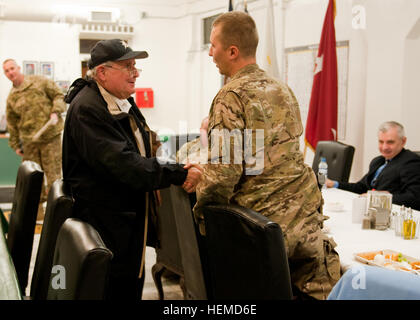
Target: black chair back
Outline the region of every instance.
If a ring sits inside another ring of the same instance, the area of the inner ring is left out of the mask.
[[[157,216],[159,229],[159,244],[156,248],[156,263],[152,268],[152,274],[159,296],[160,301],[164,299],[164,295],[161,278],[163,273],[167,270],[180,276],[180,284],[183,283],[184,274],[179,245],[178,233],[176,228],[175,217],[179,208],[176,207],[175,199],[173,199],[170,188],[160,189],[160,192],[162,203],[159,208],[159,212]]]
[[[235,205],[208,205],[203,208],[206,230],[206,237],[205,237],[209,283],[206,287],[211,288],[210,298],[219,300],[228,299],[282,299],[287,300],[292,298],[292,293],[289,266],[282,231],[279,225],[252,210]]]
[[[35,228],[37,213],[41,192],[44,172],[38,164],[32,161],[23,161],[18,169],[9,226],[8,228],[7,241],[8,248],[14,264],[17,274],[22,293],[24,294],[28,281],[28,275],[32,251]]]
[[[318,171],[318,167],[321,157],[325,157],[328,165],[328,178],[334,180],[344,182],[348,182],[351,170],[355,148],[353,146],[349,145],[336,141],[319,141],[317,145],[312,167],[312,168],[317,176]]]
[[[106,293],[105,291],[109,266],[113,255],[111,251],[105,246],[98,232],[89,224],[78,219],[72,218],[68,218],[63,224],[59,232],[55,249],[52,272],[49,283],[49,288],[47,298],[49,300],[101,300],[105,298]]]
[[[179,186],[172,185],[168,189],[172,202],[173,207],[176,208],[175,220],[179,243],[180,252],[184,275],[184,286],[183,284],[184,296],[186,299],[197,300],[203,300],[207,299],[207,292],[200,252],[201,248],[201,244],[199,243],[198,232],[194,222],[189,195]]]
[[[56,242],[58,233],[65,220],[71,216],[73,201],[70,191],[66,187],[62,179],[55,181],[52,185],[48,195],[46,211],[44,221],[37,252],[30,290],[30,297],[35,300],[45,300],[47,296]]]

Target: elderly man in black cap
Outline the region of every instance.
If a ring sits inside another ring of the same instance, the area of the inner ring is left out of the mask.
[[[181,185],[189,192],[194,191],[201,177],[202,170],[197,165],[163,164],[157,161],[155,154],[159,145],[154,132],[150,130],[144,118],[131,96],[135,91],[135,82],[140,70],[135,68],[136,59],[148,58],[148,53],[144,51],[134,51],[123,41],[118,39],[100,41],[93,47],[88,65],[89,69],[86,79],[77,79],[72,85],[64,99],[70,105],[66,118],[63,139],[63,172],[64,182],[70,186],[75,201],[73,211],[74,216],[91,224],[100,234],[105,244],[114,254],[111,265],[105,299],[139,300],[141,296],[144,280],[145,245],[155,246],[157,238],[156,217],[156,208],[158,201],[156,190],[167,187],[172,184]]]

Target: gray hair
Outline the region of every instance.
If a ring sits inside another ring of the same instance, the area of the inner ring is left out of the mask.
[[[97,71],[97,67],[100,65],[97,66],[92,69],[89,69],[86,73],[86,78],[89,79],[96,80]]]
[[[111,61],[107,61],[97,66],[92,69],[90,69],[86,72],[86,76],[89,80],[90,79],[96,80],[97,70],[97,68],[101,66],[108,65],[112,62]]]
[[[388,130],[392,128],[396,128],[399,138],[402,139],[405,137],[405,131],[403,125],[395,121],[389,121],[382,123],[379,127],[378,132],[382,132],[384,133],[388,131]]]

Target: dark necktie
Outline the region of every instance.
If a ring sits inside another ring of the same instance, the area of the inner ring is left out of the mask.
[[[379,167],[375,173],[375,174],[371,182],[371,187],[374,188],[377,182],[377,180],[380,174],[387,165],[389,162],[389,160],[386,160],[384,164]]]

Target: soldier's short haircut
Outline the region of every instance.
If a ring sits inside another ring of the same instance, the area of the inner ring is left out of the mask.
[[[9,58],[3,61],[3,65],[5,65],[7,62],[12,61],[17,65],[16,61],[13,59]]]
[[[405,131],[403,125],[395,121],[389,121],[382,123],[379,127],[378,132],[387,132],[388,130],[392,128],[396,128],[399,138],[401,139],[405,137]]]
[[[220,35],[221,33],[220,41],[225,49],[232,45],[236,46],[244,57],[255,57],[259,39],[255,22],[250,15],[243,12],[236,11],[232,11],[220,15],[213,23],[213,27],[220,25],[221,29]]]

